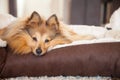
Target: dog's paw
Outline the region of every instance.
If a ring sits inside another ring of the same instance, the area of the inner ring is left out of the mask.
[[[7,42],[2,40],[1,38],[0,41],[0,47],[6,47],[7,46]]]

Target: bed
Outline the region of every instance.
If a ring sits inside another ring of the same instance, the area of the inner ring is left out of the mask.
[[[55,46],[54,48],[49,51],[43,56],[36,56],[32,54],[22,55],[13,54],[10,49],[9,47],[1,47],[0,50],[0,78],[18,77],[23,76],[46,76],[57,76],[61,75],[66,76],[79,76],[77,75],[84,76],[97,76],[116,77],[120,77],[120,41],[118,38],[114,38],[114,35],[110,36],[109,36],[105,34],[109,31],[107,29],[101,26],[97,26],[79,25],[69,25],[69,27],[73,29],[76,33],[81,34],[92,34],[97,37],[93,40],[88,40],[76,41],[70,44],[60,45]],[[4,24],[4,26],[6,25],[8,24]],[[10,19],[13,20],[15,19]],[[8,22],[9,24],[9,19]],[[3,23],[5,22],[4,20]]]

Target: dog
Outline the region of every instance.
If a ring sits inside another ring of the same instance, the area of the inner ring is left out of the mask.
[[[40,31],[39,30],[40,25],[41,27],[42,20],[41,16],[36,12],[34,11],[30,16],[30,17],[23,19],[18,19],[14,21],[4,28],[0,29],[0,38],[3,40],[7,41],[7,43],[10,48],[13,52],[13,53],[20,54],[27,54],[31,52],[35,53],[33,54],[37,54],[39,53],[39,49],[37,48],[36,48],[39,42],[37,40],[39,36]]]
[[[40,28],[39,26],[40,30],[40,34],[39,47],[38,45],[40,52],[39,56],[40,55],[42,55],[46,53],[49,49],[49,48],[53,48],[54,46],[62,44],[66,44],[70,43],[74,41],[81,40],[90,40],[95,39],[95,36],[91,35],[79,35],[72,30],[68,28],[65,24],[58,20],[57,16],[54,14],[51,16],[45,21],[44,22]]]
[[[44,54],[51,48],[57,45],[62,44],[67,44],[77,40],[88,40],[95,39],[95,37],[91,35],[79,35],[75,33],[75,32],[70,29],[66,27],[66,25],[62,23],[62,22],[58,20],[57,16],[54,14],[51,16],[46,20],[41,17],[38,13],[34,11],[29,18],[23,20],[19,20],[19,19],[13,22],[9,25],[6,27],[2,29],[0,29],[0,36],[3,40],[7,41],[8,45],[14,53],[21,54],[27,54],[31,52],[32,52],[36,55],[40,55],[39,56]]]

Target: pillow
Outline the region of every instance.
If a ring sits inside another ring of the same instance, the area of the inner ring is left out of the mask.
[[[115,11],[114,11],[110,19],[109,23],[104,26],[107,28],[111,28],[111,30],[106,31],[105,36],[106,37],[110,37],[118,39],[120,39],[120,7]]]
[[[0,48],[0,72],[1,72],[4,66],[6,61],[7,55],[5,48]]]
[[[7,55],[7,57],[0,73],[0,77],[3,78],[13,77],[28,76],[61,76],[59,75],[68,76],[78,76],[76,75],[83,76],[98,76],[120,77],[120,42],[106,42],[108,43],[103,43],[85,44],[77,45],[60,48],[49,51],[46,55],[42,56],[36,56],[32,54],[24,55],[20,55],[14,54],[8,50]],[[3,54],[5,54],[4,52]]]
[[[16,19],[15,17],[9,14],[6,14],[0,13],[0,29],[5,27],[9,24]]]
[[[120,6],[118,9],[114,11],[110,18],[110,20],[108,24],[105,26],[111,28],[114,30],[120,30]]]

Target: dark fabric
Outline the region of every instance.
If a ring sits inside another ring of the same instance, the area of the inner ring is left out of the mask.
[[[1,72],[5,64],[5,62],[7,55],[5,48],[0,48],[0,72]]]
[[[120,7],[120,0],[113,0],[112,9],[112,13]]]
[[[51,76],[57,76],[62,75],[66,76],[70,75],[75,76],[73,75],[88,76],[105,76],[120,77],[120,42],[115,42],[113,43],[103,43],[87,44],[72,46],[67,47],[63,48],[56,49],[49,52],[46,55],[42,56],[36,56],[32,54],[26,55],[19,55],[13,54],[10,52],[8,53],[6,63],[0,75],[1,78],[11,77],[24,76],[46,76],[44,75]]]

